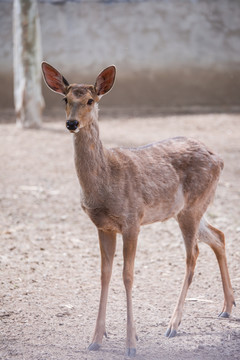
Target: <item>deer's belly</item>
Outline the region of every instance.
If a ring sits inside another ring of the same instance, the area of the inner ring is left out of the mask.
[[[144,210],[144,214],[142,219],[141,224],[142,225],[150,224],[156,222],[162,222],[174,217],[183,209],[184,205],[184,196],[181,185],[179,187],[175,194],[168,200],[162,201],[160,200],[159,202],[152,205],[145,206]]]

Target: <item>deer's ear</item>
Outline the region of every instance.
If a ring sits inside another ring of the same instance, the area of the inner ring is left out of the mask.
[[[115,79],[116,72],[116,68],[113,64],[102,71],[98,76],[95,83],[95,90],[98,96],[102,96],[103,95],[110,91],[114,83]]]
[[[69,84],[65,78],[53,67],[47,63],[46,62],[42,62],[42,70],[44,79],[48,87],[55,92],[59,93],[66,96],[67,88]]]

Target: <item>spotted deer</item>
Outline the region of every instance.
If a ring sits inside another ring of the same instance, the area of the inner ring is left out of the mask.
[[[98,350],[106,333],[105,322],[108,291],[115,251],[117,233],[122,234],[124,263],[123,270],[123,280],[126,292],[127,308],[127,321],[126,354],[131,357],[135,356],[137,336],[133,318],[132,291],[134,272],[134,263],[140,226],[173,218],[178,222],[186,248],[186,271],[181,291],[166,332],[168,339],[175,336],[182,317],[184,303],[188,289],[192,281],[196,261],[199,253],[198,240],[207,243],[213,250],[217,258],[221,274],[224,296],[224,304],[220,317],[229,317],[232,307],[235,303],[226,260],[224,234],[205,220],[204,215],[213,198],[223,165],[222,159],[200,142],[190,138],[178,137],[135,148],[105,148],[99,138],[98,113],[98,104],[101,97],[110,91],[114,83],[116,71],[115,66],[109,66],[97,76],[95,85],[71,84],[53,67],[44,61],[42,65],[43,76],[48,87],[55,92],[63,95],[66,103],[66,127],[73,134],[76,170],[81,190],[81,206],[97,228],[101,254],[101,290],[99,307],[95,330],[89,350]]]

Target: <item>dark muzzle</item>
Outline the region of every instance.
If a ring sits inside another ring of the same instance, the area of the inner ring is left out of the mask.
[[[69,120],[66,122],[66,126],[69,131],[73,131],[77,129],[79,122],[76,120]]]

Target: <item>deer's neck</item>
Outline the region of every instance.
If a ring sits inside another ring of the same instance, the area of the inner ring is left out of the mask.
[[[77,134],[74,134],[75,165],[82,191],[82,195],[85,200],[91,202],[91,198],[100,201],[102,195],[103,189],[105,182],[107,170],[107,159],[106,155],[107,151],[103,146],[101,141],[99,137],[99,129],[97,119],[93,119],[92,123],[85,127],[81,128]]]

